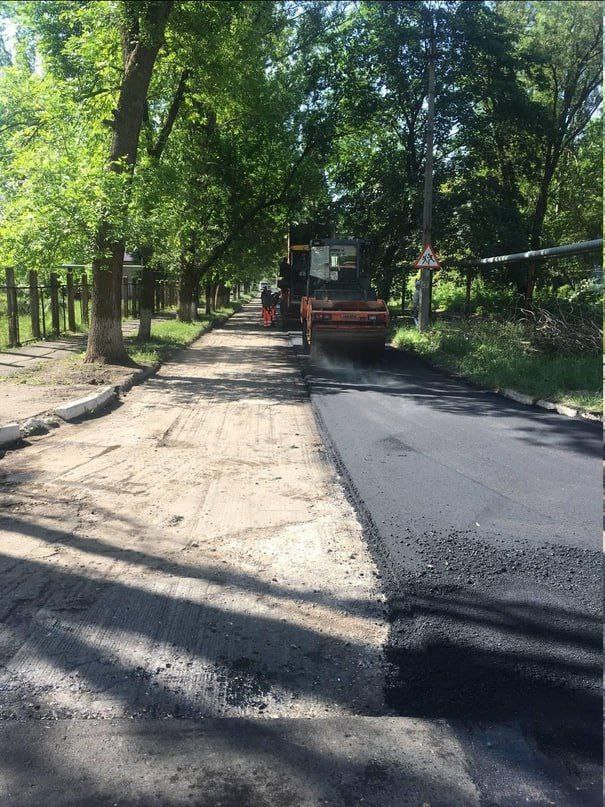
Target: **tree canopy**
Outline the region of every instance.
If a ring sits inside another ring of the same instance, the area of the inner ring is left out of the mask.
[[[0,264],[46,272],[61,262],[91,263],[97,272],[92,295],[111,301],[97,310],[97,319],[111,319],[118,304],[123,249],[136,252],[147,266],[180,279],[183,300],[192,302],[196,284],[246,282],[271,271],[279,258],[288,221],[330,220],[337,231],[370,240],[376,285],[387,299],[394,291],[420,248],[428,27],[435,26],[437,43],[434,241],[442,257],[458,259],[600,237],[602,216],[601,57],[602,5],[591,1],[438,2],[397,0],[378,2],[294,2],[290,0],[145,0],[57,0],[53,2],[26,1],[0,3]],[[500,270],[493,282],[524,284],[517,272]],[[108,358],[119,355],[121,337],[116,331],[114,348],[95,351]],[[537,282],[549,283],[554,275],[543,274]]]

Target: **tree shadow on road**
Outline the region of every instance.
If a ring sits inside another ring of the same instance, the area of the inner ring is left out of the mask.
[[[527,733],[563,756],[576,755],[596,762],[602,755],[602,725],[601,702],[602,664],[601,620],[597,615],[562,604],[543,604],[528,596],[501,596],[469,587],[414,583],[399,601],[391,602],[391,633],[386,655],[390,670],[387,686],[387,704],[399,713],[426,718],[441,718],[468,723],[487,722],[518,722]]]
[[[566,449],[596,458],[602,458],[601,424],[572,419],[518,403],[445,374],[427,366],[422,360],[410,355],[391,351],[374,369],[360,367],[350,361],[335,361],[316,366],[307,366],[305,371],[311,385],[313,394],[321,397],[350,392],[378,393],[426,406],[439,412],[475,418],[494,417],[507,422],[511,438],[533,445]]]
[[[347,740],[327,746],[311,736],[303,746],[295,730],[289,734],[277,720],[251,720],[250,715],[262,718],[268,700],[279,708],[280,700],[304,699],[356,715],[385,713],[355,700],[368,650],[361,643],[297,623],[295,614],[255,615],[214,603],[207,587],[187,588],[175,565],[158,563],[158,558],[123,553],[114,573],[101,575],[94,561],[95,549],[105,556],[108,547],[96,547],[96,540],[51,529],[47,536],[49,554],[40,559],[0,556],[2,630],[6,640],[0,658],[0,703],[3,716],[38,719],[127,715],[135,719],[129,733],[118,738],[127,758],[130,745],[150,749],[156,765],[169,764],[174,751],[167,744],[174,721],[242,713],[242,722],[216,740],[224,752],[223,775],[210,782],[210,772],[202,759],[196,778],[203,783],[196,804],[255,807],[260,804],[299,804],[296,794],[288,790],[289,781],[297,780],[330,803],[348,805],[361,796],[367,805],[402,805],[402,782],[414,805],[423,794],[449,791],[461,805],[465,801],[454,785],[450,788],[433,762],[429,774],[410,751],[380,762],[379,777],[372,766],[375,753],[380,755],[381,731],[376,729],[376,745],[346,753]],[[35,742],[24,742],[17,732],[3,762],[4,773],[21,782],[46,781],[49,795],[81,792],[84,777],[91,805],[115,795],[113,778],[86,758],[80,770],[65,764],[64,750],[38,734]],[[276,770],[275,780],[285,777],[271,799],[263,800],[266,786],[257,780],[261,764]],[[154,741],[147,736],[139,721],[166,719],[166,732]],[[255,597],[267,590],[265,585],[249,576],[240,580],[230,576],[229,585],[247,587]],[[89,551],[77,570],[66,564],[63,552],[68,546]],[[34,519],[21,520],[19,535],[43,538]],[[87,721],[92,729],[88,739],[94,749],[93,719]],[[122,567],[134,565],[132,578]],[[204,724],[191,724],[193,730],[203,730]]]
[[[365,646],[298,624],[290,608],[284,621],[278,613],[253,615],[237,609],[238,605],[216,607],[210,598],[199,600],[199,582],[229,586],[256,596],[321,604],[362,617],[372,612],[364,603],[338,600],[326,603],[325,593],[295,591],[229,570],[169,560],[37,524],[34,518],[11,519],[11,530],[45,542],[59,554],[56,562],[2,556],[0,568],[5,604],[11,603],[3,622],[13,635],[12,652],[2,660],[5,665],[25,642],[30,653],[70,675],[75,669],[95,688],[112,694],[128,712],[157,716],[169,713],[189,718],[222,713],[224,703],[261,714],[274,693],[276,707],[292,695],[351,709],[357,714],[380,714],[361,697],[354,703],[357,671],[368,657]],[[392,636],[387,652],[392,671],[387,687],[387,706],[406,716],[467,720],[551,722],[555,718],[583,725],[587,753],[595,753],[595,730],[599,735],[600,632],[598,618],[579,609],[517,600],[504,602],[493,596],[459,587],[432,587],[415,584],[399,605],[391,604]],[[173,647],[179,664],[148,676],[149,655],[143,654],[143,665],[122,663],[118,674],[109,648],[112,642],[91,643],[83,637],[110,635],[115,630],[159,649]],[[179,701],[188,664],[222,670],[205,692],[188,689]],[[94,558],[100,556],[133,568],[133,582],[121,570],[117,578],[97,577]],[[61,565],[61,546],[85,552],[85,572],[76,572]],[[231,636],[230,658],[223,655],[225,635]],[[145,572],[157,572],[151,585],[145,584]]]
[[[21,519],[19,531],[58,548],[85,549],[92,558],[78,571],[70,571],[58,561],[1,557],[3,628],[12,635],[0,660],[7,673],[2,697],[4,714],[26,702],[29,715],[42,715],[57,694],[51,687],[77,686],[95,696],[88,703],[92,714],[97,694],[114,701],[118,712],[145,718],[193,718],[216,713],[211,704],[217,694],[228,703],[261,707],[274,690],[335,705],[360,715],[373,713],[352,701],[358,660],[364,659],[364,647],[276,617],[253,615],[214,606],[210,598],[192,598],[190,590],[180,588],[182,568],[143,553],[122,552],[82,535],[47,530],[32,519]],[[585,627],[585,614],[557,614],[554,608],[537,613],[528,607],[512,606],[504,616],[497,602],[468,600],[462,593],[439,597],[429,590],[416,592],[411,607],[415,613],[460,622],[474,630],[483,622],[507,620],[507,628],[527,637],[528,643],[517,655],[445,641],[422,648],[387,651],[394,671],[388,686],[386,715],[393,707],[400,715],[466,721],[479,720],[515,723],[529,718],[545,731],[544,708],[554,699],[564,707],[561,717],[573,708],[583,721],[595,713],[596,693],[569,689],[560,681],[567,680],[570,662],[559,649],[570,643],[567,630],[559,635],[548,626],[570,618]],[[385,794],[396,780],[408,782],[409,792],[448,792],[446,804],[467,803],[454,784],[436,780],[432,782],[415,770],[414,758],[390,764],[373,783],[366,762],[307,746],[304,751],[272,721],[262,721],[236,741],[224,737],[225,750],[289,766],[321,792],[329,768],[337,803],[350,804],[354,794],[366,793],[365,803],[379,805],[406,804]],[[52,779],[64,791],[74,786],[60,761],[60,748],[15,746],[5,764]],[[158,572],[153,581],[130,577],[117,567],[114,576],[98,578],[93,556],[109,554],[128,564]],[[223,670],[214,693],[202,673],[193,687],[185,685],[183,672],[189,663]],[[251,576],[227,576],[228,584],[265,594],[267,585]],[[27,670],[28,659],[39,671],[38,680],[16,683],[11,672]],[[576,636],[577,643],[596,652],[593,622]],[[116,633],[130,637],[125,653],[117,654],[107,638]],[[594,659],[576,662],[579,677],[596,676]],[[578,750],[578,738],[571,730],[563,734],[563,751]],[[224,654],[227,635],[242,642],[239,650],[228,659]],[[532,640],[535,633],[550,640],[542,655],[536,655]],[[101,778],[90,786],[100,798],[108,783]],[[319,675],[298,663],[309,653]],[[165,667],[164,648],[171,647],[171,667]],[[256,806],[255,796],[236,803]],[[145,647],[143,658],[127,651]],[[557,752],[562,751],[558,733],[548,735],[558,741]],[[284,593],[271,587],[270,594],[279,597]],[[527,675],[528,665],[533,667],[535,678]],[[590,734],[593,720],[585,726]]]
[[[289,351],[280,343],[260,350],[255,343],[248,345],[244,343],[240,346],[217,346],[205,344],[198,350],[191,349],[181,356],[174,367],[179,369],[178,373],[173,372],[173,367],[168,362],[160,375],[147,381],[147,389],[158,394],[164,393],[172,397],[176,405],[186,405],[202,401],[215,400],[226,403],[257,400],[274,404],[297,404],[309,397]]]

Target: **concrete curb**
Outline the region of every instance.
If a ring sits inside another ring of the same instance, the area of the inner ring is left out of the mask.
[[[491,392],[524,405],[545,409],[570,418],[579,418],[591,421],[602,422],[603,417],[586,410],[579,409],[555,402],[542,399],[538,399],[534,396],[527,395],[511,388],[493,388]],[[486,389],[481,385],[477,384],[471,379],[463,375],[449,370],[433,362],[429,358],[411,350],[406,350],[396,347],[391,341],[389,345],[392,349],[412,355],[430,367],[450,377],[464,382],[472,387],[480,389]]]
[[[536,407],[555,412],[560,415],[570,418],[575,418],[579,417],[587,420],[601,422],[603,418],[593,413],[556,402],[543,399],[539,399],[534,396],[527,395],[510,388],[501,389],[495,388],[493,392],[509,399],[528,406]],[[457,376],[471,383],[470,379],[466,379],[462,376]],[[436,369],[440,369],[438,365],[433,365]]]
[[[20,438],[20,431],[18,423],[14,422],[0,427],[0,446],[6,445],[18,441]]]
[[[534,405],[536,402],[536,398],[519,392],[513,389],[509,388],[504,389],[499,392],[505,397],[520,403],[527,405]]]
[[[571,418],[575,418],[579,415],[582,417],[593,420],[599,420],[599,418],[593,414],[577,408],[548,400],[538,399],[534,396],[527,395],[510,388],[506,388],[498,391],[505,397],[528,406],[536,406],[547,410],[554,411],[561,415]]]
[[[574,418],[580,413],[578,409],[561,404],[556,404],[556,410],[558,413],[567,417]]]
[[[162,365],[161,362],[157,362],[145,369],[136,370],[120,384],[115,387],[116,393],[127,393],[133,386],[141,383],[158,372]]]
[[[112,386],[106,386],[96,393],[86,397],[68,402],[54,409],[54,414],[66,421],[71,421],[87,413],[92,413],[106,405],[109,401],[116,397],[116,387]]]
[[[101,409],[114,399],[127,392],[134,386],[142,382],[158,372],[161,366],[161,362],[156,362],[148,368],[136,370],[119,384],[105,387],[97,393],[87,397],[68,402],[54,409],[54,414],[67,421],[73,420],[87,413],[92,413]]]
[[[551,401],[542,399],[536,400],[535,405],[539,407],[547,410],[556,411],[557,405],[556,403]]]

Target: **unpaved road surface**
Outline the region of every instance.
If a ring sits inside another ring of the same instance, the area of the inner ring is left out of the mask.
[[[343,359],[310,364],[300,356],[299,338],[293,335],[320,422],[343,470],[352,496],[366,517],[369,542],[383,577],[391,628],[385,652],[388,663],[386,704],[400,715],[464,722],[466,735],[459,735],[467,751],[488,730],[501,754],[523,777],[524,755],[517,750],[528,744],[544,757],[544,781],[556,781],[547,765],[558,765],[569,796],[534,792],[529,803],[601,804],[602,685],[601,426],[532,409],[444,376],[412,356],[390,349],[376,367],[360,368]],[[494,776],[476,755],[478,787],[483,775]]]
[[[208,334],[104,416],[61,429],[3,457],[0,469],[0,805],[193,805],[235,807],[322,805],[384,805],[577,804],[588,792],[585,778],[569,779],[567,770],[507,724],[470,727],[442,712],[422,713],[423,677],[432,688],[436,674],[421,653],[422,633],[413,660],[416,702],[397,703],[392,689],[396,666],[391,571],[376,548],[375,535],[365,535],[318,429],[296,356],[283,332],[262,330],[258,305],[250,305],[223,327]],[[406,561],[399,569],[407,586],[414,580]],[[368,436],[355,431],[352,439],[361,447]],[[413,520],[396,529],[417,529]]]
[[[0,579],[0,798],[1,805],[182,804],[211,805],[385,804],[416,803],[446,792],[464,803],[475,803],[477,795],[455,737],[429,722],[385,717],[383,649],[388,632],[379,577],[356,518],[318,434],[308,396],[285,334],[261,329],[259,308],[253,304],[164,367],[159,375],[133,391],[110,414],[61,429],[3,457],[1,468]]]

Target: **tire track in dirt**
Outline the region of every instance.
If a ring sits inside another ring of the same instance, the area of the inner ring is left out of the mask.
[[[60,432],[6,457],[2,488],[22,508],[0,522],[0,576],[10,576],[15,585],[33,575],[56,594],[39,600],[35,592],[26,614],[8,613],[2,629],[10,634],[13,652],[0,674],[3,716],[209,716],[312,717],[343,714],[380,714],[383,710],[382,644],[387,633],[375,567],[363,542],[361,529],[324,452],[297,368],[283,335],[259,329],[254,307],[202,339],[145,384],[137,388],[107,417],[64,427]]]

